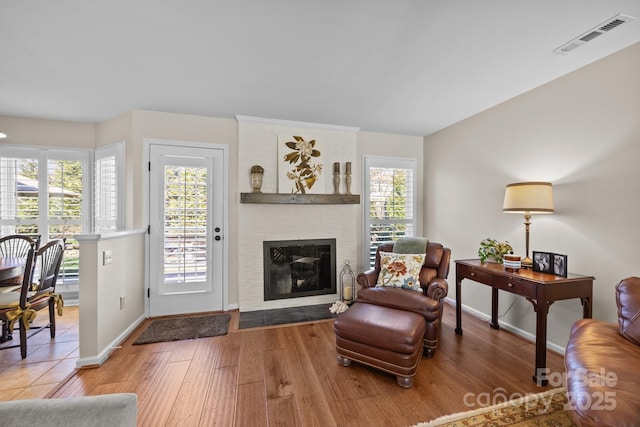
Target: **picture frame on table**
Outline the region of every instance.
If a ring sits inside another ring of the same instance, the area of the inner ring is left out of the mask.
[[[546,273],[553,273],[553,254],[548,252],[533,251],[533,271],[541,272]]]
[[[567,278],[567,255],[557,254],[553,254],[553,274]]]

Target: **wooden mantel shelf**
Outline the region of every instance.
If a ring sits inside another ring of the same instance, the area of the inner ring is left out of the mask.
[[[241,193],[241,203],[268,204],[360,204],[360,195],[334,194],[297,194],[263,193]]]

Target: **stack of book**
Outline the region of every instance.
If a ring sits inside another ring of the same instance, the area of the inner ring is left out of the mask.
[[[521,267],[521,260],[520,256],[514,255],[504,255],[503,264],[506,270],[509,271],[518,271]]]

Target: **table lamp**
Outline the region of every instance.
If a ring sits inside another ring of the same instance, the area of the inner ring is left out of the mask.
[[[532,214],[550,214],[554,212],[553,196],[552,191],[552,184],[548,182],[522,182],[520,183],[513,183],[506,186],[503,208],[503,212],[524,214],[526,251],[521,263],[523,267],[530,268],[533,263],[529,255],[529,244],[530,220]]]

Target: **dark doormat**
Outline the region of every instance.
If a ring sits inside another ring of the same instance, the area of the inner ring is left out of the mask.
[[[218,336],[227,334],[230,318],[230,314],[217,314],[213,315],[180,317],[153,320],[133,344],[134,345],[200,338]]]

